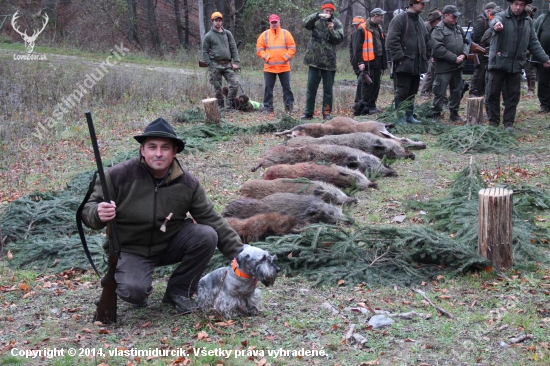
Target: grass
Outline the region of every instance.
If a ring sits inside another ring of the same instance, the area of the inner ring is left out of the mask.
[[[55,268],[47,273],[12,268],[6,254],[10,247],[7,242],[0,265],[0,364],[96,365],[102,362],[112,365],[141,363],[151,365],[184,364],[185,360],[176,356],[155,358],[109,355],[109,351],[160,349],[185,352],[194,365],[244,365],[269,363],[273,365],[322,365],[499,364],[522,365],[527,363],[550,364],[550,307],[550,270],[537,265],[523,272],[513,268],[500,277],[493,272],[473,272],[451,279],[442,268],[439,275],[419,286],[434,303],[456,316],[455,320],[442,316],[411,288],[365,284],[354,287],[346,285],[316,288],[302,278],[281,276],[273,287],[263,288],[265,309],[261,316],[226,321],[200,313],[182,316],[160,303],[168,278],[156,278],[149,308],[134,309],[119,301],[118,323],[104,327],[90,322],[101,287],[91,272],[70,271],[55,274]],[[169,59],[152,61],[140,54],[130,55],[117,67],[113,68],[89,95],[62,117],[43,140],[34,139],[30,151],[22,151],[18,144],[35,130],[37,123],[52,115],[56,106],[106,55],[71,50],[35,49],[36,53],[48,52],[48,64],[16,63],[8,59],[17,45],[3,45],[0,54],[3,91],[1,108],[0,155],[0,200],[4,205],[20,196],[37,191],[61,190],[75,174],[95,168],[82,112],[92,109],[104,161],[120,152],[138,150],[131,136],[140,133],[147,122],[164,115],[171,123],[182,110],[196,108],[202,98],[212,94],[203,69],[191,68],[180,74],[182,64]],[[450,183],[471,158],[436,146],[437,136],[419,135],[429,148],[415,152],[417,160],[397,161],[391,166],[399,172],[398,178],[378,178],[379,189],[354,193],[360,202],[349,211],[358,224],[390,224],[395,216],[405,212],[407,219],[400,225],[412,225],[424,216],[405,207],[403,200],[425,200],[447,196]],[[202,182],[219,211],[239,194],[239,186],[249,179],[260,178],[261,172],[249,172],[266,149],[283,141],[271,134],[231,136],[203,151],[196,150],[183,156],[187,167]],[[533,153],[521,155],[475,154],[474,158],[489,183],[522,182],[547,188],[550,183],[549,152],[535,149],[548,146],[550,132],[546,118],[536,115],[537,99],[524,97],[518,108],[516,139],[524,146],[533,147]],[[342,51],[335,86],[335,115],[350,115],[355,76],[347,66],[347,56]],[[363,304],[391,313],[418,312],[432,315],[428,318],[397,319],[391,328],[369,329],[368,316],[355,310]],[[243,127],[277,121],[283,108],[280,87],[275,88],[275,114],[224,113],[223,120]],[[263,76],[253,54],[244,55],[243,88],[255,100],[262,100]],[[12,350],[55,348],[96,350],[96,356],[89,355],[31,359],[11,355]],[[305,105],[305,68],[296,59],[292,82],[298,111]],[[378,107],[387,108],[393,99],[390,80],[386,74]],[[353,323],[357,332],[368,339],[364,346],[342,339]],[[291,356],[291,350],[323,350],[327,356]],[[550,214],[546,211],[537,214],[539,226],[549,228]],[[531,333],[532,338],[516,344],[509,344],[512,337]],[[289,356],[268,356],[268,350],[289,350]],[[221,351],[233,351],[229,359],[214,353]],[[326,309],[322,304],[328,303],[338,311],[337,315]],[[173,123],[180,132],[192,125]],[[199,55],[184,56],[191,60]]]

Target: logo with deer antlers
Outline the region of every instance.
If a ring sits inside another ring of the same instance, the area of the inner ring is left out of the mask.
[[[48,14],[44,14],[44,24],[40,30],[34,30],[32,36],[27,35],[27,30],[21,32],[18,28],[15,23],[18,18],[18,10],[13,16],[11,24],[13,29],[20,34],[25,42],[25,47],[28,54],[30,54],[34,51],[35,42],[37,38],[45,28],[49,20]]]

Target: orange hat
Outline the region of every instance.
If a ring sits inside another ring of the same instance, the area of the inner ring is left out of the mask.
[[[334,12],[336,9],[336,7],[333,1],[331,0],[324,0],[322,4],[321,9],[324,10],[326,8],[332,9]]]
[[[213,20],[217,18],[221,18],[223,21],[223,15],[219,12],[214,12],[213,14],[212,12],[211,19],[212,20]]]
[[[355,17],[354,17],[352,21],[352,25],[358,25],[364,23],[365,23],[365,19],[363,17],[359,16]]]

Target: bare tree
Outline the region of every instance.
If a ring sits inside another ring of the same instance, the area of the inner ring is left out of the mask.
[[[128,35],[127,37],[141,48],[141,43],[139,37],[138,27],[138,23],[136,13],[136,0],[126,0],[128,11],[128,16],[130,25]]]
[[[145,0],[146,5],[147,17],[152,46],[156,53],[162,56],[163,52],[162,50],[160,38],[156,18],[156,1],[152,0]]]
[[[198,11],[199,15],[198,18],[200,38],[201,42],[203,41],[205,34],[205,20],[204,22],[205,16],[205,10],[208,15],[208,9],[205,9],[205,5],[203,5],[203,0],[198,0]]]
[[[177,31],[179,41],[180,45],[187,47],[187,45],[185,42],[183,31],[184,29],[181,19],[181,11],[179,5],[179,0],[173,0],[174,10],[175,16],[175,20]]]

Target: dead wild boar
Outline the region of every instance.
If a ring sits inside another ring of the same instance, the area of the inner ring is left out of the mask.
[[[243,219],[264,213],[278,213],[295,218],[299,221],[303,222],[312,223],[323,222],[333,224],[340,220],[347,220],[343,214],[340,208],[326,203],[320,199],[312,195],[303,195],[291,193],[276,193],[258,200],[258,199],[243,198],[230,202],[222,213],[222,217],[233,217]]]
[[[301,222],[294,217],[288,216],[278,213],[263,213],[248,218],[242,219],[231,217],[226,219],[231,227],[236,231],[244,243],[249,243],[262,240],[269,236],[282,236],[287,234],[300,232],[300,229],[307,223]]]
[[[334,135],[347,134],[359,132],[368,132],[382,138],[391,139],[399,143],[403,146],[413,149],[426,149],[426,144],[421,141],[414,141],[404,137],[399,137],[395,136],[388,131],[387,127],[393,126],[392,124],[388,125],[375,121],[370,121],[360,122],[348,117],[336,117],[324,123],[311,123],[295,126],[294,128],[277,133],[274,135],[286,135],[292,137],[308,136],[317,138],[328,135]]]
[[[390,159],[410,159],[414,160],[415,155],[407,150],[400,144],[390,139],[381,138],[371,133],[350,133],[352,134],[330,135],[317,138],[309,137],[298,137],[287,140],[284,145],[294,147],[316,144],[323,145],[340,145],[358,149],[375,156],[381,159],[385,156]]]
[[[361,172],[332,164],[330,165],[324,165],[312,163],[299,163],[294,165],[282,164],[271,166],[263,173],[263,178],[267,180],[271,180],[279,178],[307,178],[311,180],[317,180],[329,183],[341,188],[356,188],[364,190],[370,187],[377,188],[377,183],[369,180]]]
[[[363,172],[368,171],[369,174],[374,174],[384,176],[398,176],[397,172],[392,168],[384,166],[379,158],[363,151],[345,146],[335,145],[312,145],[299,146],[295,147],[280,145],[267,149],[260,160],[259,165],[251,170],[255,171],[261,167],[266,168],[274,165],[283,164],[294,164],[302,162],[325,162],[334,164]]]
[[[260,179],[250,180],[244,183],[240,191],[242,196],[248,198],[260,199],[272,194],[277,193],[284,192],[300,194],[311,194],[321,199],[325,202],[338,205],[356,203],[359,201],[355,198],[350,197],[333,185],[319,181],[309,180],[304,178],[294,179],[278,178],[280,179],[268,180]]]

